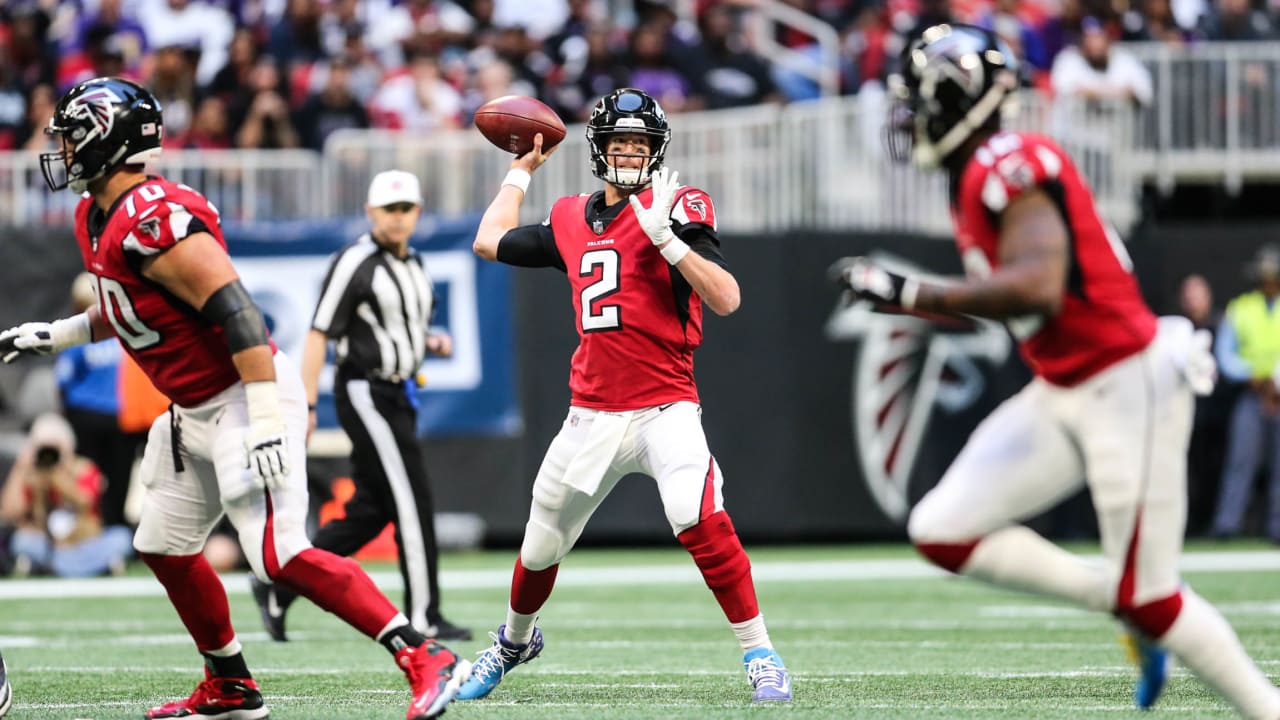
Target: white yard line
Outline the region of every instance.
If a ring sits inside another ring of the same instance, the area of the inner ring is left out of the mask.
[[[753,575],[758,582],[770,583],[942,578],[946,573],[915,558],[816,561],[778,561],[753,563]],[[162,587],[152,578],[118,578],[0,580],[0,600],[163,596]],[[562,568],[557,578],[557,587],[576,586],[590,587],[681,584],[699,584],[703,581],[691,561],[678,564],[577,568],[571,566]],[[1280,551],[1191,552],[1183,556],[1182,567],[1185,572],[1217,573],[1280,570]],[[443,570],[439,581],[445,589],[507,589],[511,575],[508,569],[496,570]],[[400,574],[394,571],[378,571],[370,574],[380,587],[397,590],[401,583]],[[248,594],[248,584],[243,573],[221,576],[230,594]]]

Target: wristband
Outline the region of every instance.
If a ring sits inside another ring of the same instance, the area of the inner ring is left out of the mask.
[[[690,251],[690,247],[684,241],[677,237],[673,236],[668,242],[661,247],[660,252],[669,264],[673,266],[678,264]]]
[[[909,310],[914,309],[918,296],[920,288],[920,283],[918,279],[913,277],[906,277],[904,281],[899,297],[900,305],[905,309]]]
[[[92,341],[92,325],[87,313],[80,313],[71,317],[57,320],[51,323],[50,332],[55,351],[59,352],[71,347],[86,344]]]
[[[526,194],[531,180],[531,174],[525,170],[513,168],[506,175],[502,183],[503,187],[509,185],[519,189]]]
[[[276,381],[255,381],[244,384],[247,405],[248,417],[251,424],[261,421],[276,423],[280,422],[280,413],[278,387]]]

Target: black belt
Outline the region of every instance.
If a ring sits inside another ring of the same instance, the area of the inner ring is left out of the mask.
[[[385,375],[379,371],[366,371],[359,368],[342,366],[338,370],[338,376],[341,381],[347,381],[355,379],[363,379],[368,381],[400,385],[416,379],[412,376],[407,377],[397,373],[389,375]]]

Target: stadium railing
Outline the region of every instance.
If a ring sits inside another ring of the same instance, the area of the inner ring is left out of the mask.
[[[679,170],[684,181],[711,191],[723,231],[754,232],[800,227],[946,233],[949,225],[944,178],[891,164],[883,155],[880,131],[885,112],[883,91],[868,85],[857,96],[673,116],[674,137],[667,163]],[[1222,182],[1232,191],[1248,180],[1280,177],[1280,43],[1205,44],[1181,48],[1160,44],[1125,45],[1152,70],[1156,93],[1153,105],[1140,109],[1023,94],[1021,111],[1010,125],[1055,136],[1073,153],[1092,184],[1105,215],[1123,231],[1138,219],[1140,183],[1151,182],[1166,190],[1179,182]],[[375,172],[395,165],[422,176],[429,210],[447,219],[484,209],[508,167],[503,155],[472,130],[422,135],[381,131],[347,131],[332,134],[322,153],[303,151],[168,151],[155,169],[205,192],[229,221],[319,218],[360,214],[368,181]],[[0,153],[0,225],[55,225],[68,223],[76,198],[69,193],[51,194],[45,190],[36,153]],[[581,126],[572,128],[554,160],[541,170],[525,204],[525,220],[540,221],[555,197],[596,188]]]

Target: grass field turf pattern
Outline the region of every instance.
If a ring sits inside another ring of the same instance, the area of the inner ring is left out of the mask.
[[[752,706],[739,649],[717,606],[682,550],[580,550],[569,557],[541,621],[548,643],[542,657],[516,671],[485,701],[452,704],[445,715],[452,720],[515,718],[522,720],[718,719],[839,719],[976,718],[1025,719],[1154,718],[1131,708],[1133,673],[1116,641],[1117,627],[1104,616],[942,575],[899,546],[754,548],[758,590],[772,639],[793,673],[796,699],[791,705]],[[11,719],[139,718],[146,707],[188,694],[200,676],[199,658],[175,614],[143,567],[127,578],[87,581],[0,581],[0,639],[16,693]],[[304,601],[288,617],[292,642],[278,645],[266,639],[243,575],[225,576],[245,656],[264,690],[275,720],[402,719],[409,698],[406,684],[385,650]],[[1260,544],[1195,544],[1186,558],[1187,578],[1201,594],[1220,606],[1269,676],[1280,674],[1280,553]],[[469,657],[489,643],[486,634],[504,620],[512,552],[445,555],[442,581],[446,615],[477,630],[477,640],[453,646]],[[1234,718],[1227,705],[1181,668],[1157,707],[1158,718]],[[399,577],[391,567],[375,566],[373,575],[399,600]]]

